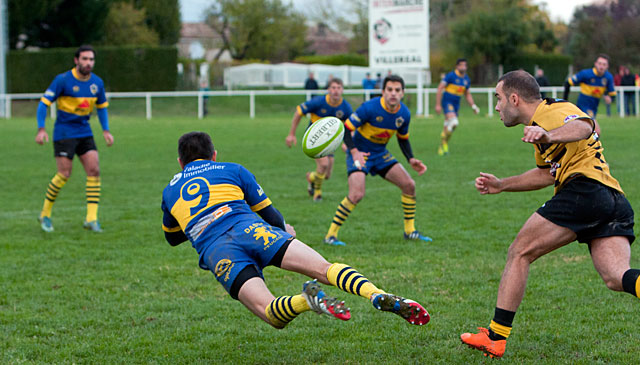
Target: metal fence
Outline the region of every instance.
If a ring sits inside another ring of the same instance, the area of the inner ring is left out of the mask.
[[[119,92],[107,93],[107,98],[111,101],[120,98],[136,98],[145,100],[145,111],[146,119],[152,119],[152,113],[153,99],[159,98],[176,97],[193,98],[195,114],[201,120],[204,115],[204,103],[205,97],[214,98],[222,98],[232,96],[244,96],[248,98],[249,108],[249,117],[253,119],[256,115],[256,98],[264,96],[291,95],[305,96],[308,101],[314,93],[322,92],[322,90],[252,90],[230,91],[194,91],[172,92]],[[635,109],[635,117],[640,117],[640,87],[636,86],[616,86],[618,111],[619,117],[625,117],[625,92],[632,92]],[[431,110],[430,97],[437,92],[436,88],[413,89],[405,89],[405,94],[417,94],[417,115],[429,115]],[[0,100],[4,100],[5,118],[11,118],[12,112],[12,100],[39,100],[43,94],[28,93],[30,94],[0,94]],[[486,95],[487,101],[487,115],[491,118],[494,114],[494,88],[470,88],[471,95]],[[379,94],[379,90],[359,89],[345,89],[344,95],[362,95],[364,100],[369,100],[373,94]],[[564,87],[542,87],[541,91],[549,93],[551,97],[556,98],[563,93]],[[57,104],[53,103],[50,108],[51,118],[55,118]],[[580,87],[572,87],[572,92],[580,91]]]

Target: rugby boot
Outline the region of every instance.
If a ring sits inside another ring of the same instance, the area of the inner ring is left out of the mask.
[[[314,188],[312,179],[310,177],[311,172],[307,172],[306,175],[306,179],[308,183],[307,191],[308,191],[309,196],[314,197],[315,190]]]
[[[324,239],[324,243],[331,245],[338,246],[345,246],[346,244],[346,243],[337,239],[337,237],[333,236],[329,236]]]
[[[418,240],[426,242],[432,242],[432,238],[423,235],[417,230],[414,231],[408,234],[404,232],[404,238],[407,240]]]
[[[474,348],[484,352],[484,355],[492,358],[495,357],[502,357],[505,351],[506,344],[506,340],[500,340],[494,341],[489,338],[489,330],[482,327],[478,327],[479,333],[474,334],[470,333],[463,333],[460,337],[462,342],[466,344],[471,348]]]
[[[308,281],[303,284],[302,296],[305,298],[311,310],[319,314],[325,314],[344,321],[351,319],[350,308],[345,307],[344,301],[339,301],[335,298],[327,297],[325,293],[317,282],[317,280]]]
[[[43,217],[39,217],[38,219],[40,223],[41,229],[45,232],[50,233],[54,231],[54,228],[51,221],[50,217],[45,216]]]
[[[387,293],[382,293],[378,294],[374,294],[371,298],[371,302],[375,308],[382,311],[388,311],[399,315],[411,324],[418,325],[426,325],[430,320],[430,316],[426,309],[416,302],[402,297]]]
[[[89,222],[85,221],[83,224],[83,228],[93,232],[99,233],[103,231],[98,221],[96,220],[94,221]]]

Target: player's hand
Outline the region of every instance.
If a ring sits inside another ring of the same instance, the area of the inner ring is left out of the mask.
[[[610,104],[612,103],[612,99],[609,95],[605,95],[604,98],[604,100],[606,104]]]
[[[354,148],[350,151],[354,161],[354,165],[361,171],[364,167],[366,163],[365,157],[370,155],[370,153],[366,152],[362,152],[357,149],[358,148]]]
[[[424,174],[427,170],[427,166],[420,160],[415,158],[410,158],[409,162],[412,168],[420,175]]]
[[[476,115],[480,113],[480,108],[475,104],[474,103],[471,107]]]
[[[285,223],[285,231],[294,237],[296,237],[296,232],[293,226],[290,225]]]
[[[530,143],[550,143],[550,137],[547,131],[542,128],[538,126],[526,126],[524,129],[524,136],[522,139],[523,142]]]
[[[108,131],[103,131],[103,136],[108,147],[110,147],[114,142],[114,138],[110,132]]]
[[[475,179],[475,186],[478,191],[483,195],[488,194],[496,194],[502,192],[502,184],[500,179],[495,176],[491,174],[480,172],[480,176]]]
[[[341,145],[342,151],[346,153],[348,149],[345,143],[342,143]]]
[[[41,145],[45,144],[44,143],[49,141],[49,137],[45,129],[43,128],[39,128],[37,134],[35,138],[35,142]]]
[[[439,115],[442,111],[442,106],[440,104],[436,104],[435,109],[436,114],[438,114]]]
[[[287,136],[285,140],[286,145],[290,148],[294,145],[297,145],[297,139],[294,134],[293,136],[291,134]]]

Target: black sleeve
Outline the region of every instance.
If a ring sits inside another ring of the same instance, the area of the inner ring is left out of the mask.
[[[343,141],[349,150],[355,148],[355,145],[352,138],[351,131],[347,128],[345,126],[344,138],[343,136]]]
[[[407,159],[408,160],[409,160],[414,157],[410,143],[408,139],[398,138],[398,143],[402,152]]]
[[[172,246],[176,246],[188,240],[185,234],[181,229],[180,231],[174,232],[164,232],[165,234],[165,238],[170,245]]]
[[[567,79],[564,84],[564,89],[563,100],[568,100],[570,89],[571,86],[570,85]]]
[[[280,228],[285,231],[285,221],[282,215],[273,205],[270,205],[256,212],[263,219],[272,226]]]

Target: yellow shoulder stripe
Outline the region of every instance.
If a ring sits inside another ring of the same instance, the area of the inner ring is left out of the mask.
[[[251,206],[251,210],[254,212],[256,212],[272,204],[272,203],[269,198],[266,198],[266,199],[259,203],[253,206]]]
[[[41,97],[40,101],[44,103],[45,105],[49,106],[53,103],[50,100],[44,97]]]
[[[182,230],[180,226],[170,228],[163,225],[162,227],[164,232],[170,233],[177,232]]]

